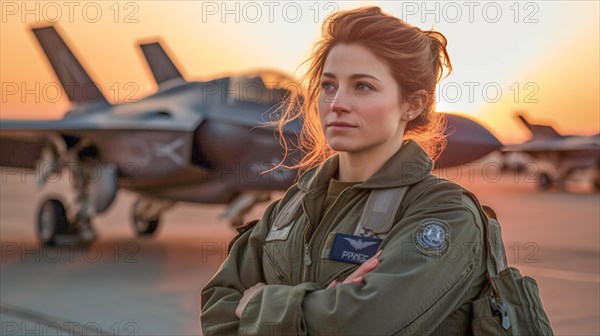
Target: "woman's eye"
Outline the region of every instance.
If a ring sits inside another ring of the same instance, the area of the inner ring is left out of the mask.
[[[322,84],[321,82],[321,87],[324,91],[328,92],[334,89],[334,87],[332,83],[328,82],[323,82]]]
[[[357,83],[356,85],[356,89],[358,89],[360,91],[366,91],[371,89],[371,86],[365,83]]]

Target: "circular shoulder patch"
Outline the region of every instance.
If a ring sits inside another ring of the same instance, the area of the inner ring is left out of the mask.
[[[450,235],[451,227],[446,223],[438,219],[427,219],[422,222],[415,230],[413,234],[413,241],[417,249],[425,255],[435,257],[443,256],[449,248],[450,242]]]

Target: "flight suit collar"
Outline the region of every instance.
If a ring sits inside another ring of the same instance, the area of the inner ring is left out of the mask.
[[[389,188],[415,184],[423,179],[431,173],[433,166],[433,162],[421,146],[412,139],[404,142],[401,148],[377,171],[363,183],[356,184],[353,188],[360,189],[366,189]],[[307,171],[300,178],[298,184],[298,188],[303,191],[309,193],[321,193],[327,189],[330,180],[339,168],[339,155],[337,153],[318,166]]]

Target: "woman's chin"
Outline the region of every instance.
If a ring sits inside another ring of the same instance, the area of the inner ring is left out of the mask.
[[[346,144],[330,144],[330,146],[334,151],[339,152],[352,152],[356,150],[356,146],[354,146]]]
[[[339,152],[343,152],[347,151],[352,150],[353,146],[351,146],[348,144],[341,143],[335,142],[330,142],[329,144],[330,148],[334,150]]]

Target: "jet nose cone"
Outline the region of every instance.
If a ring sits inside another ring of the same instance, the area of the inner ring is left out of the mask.
[[[465,117],[452,114],[446,114],[447,118],[447,127],[448,141],[445,149],[436,161],[435,168],[441,168],[464,164],[478,159],[498,149],[502,146],[501,142],[485,128],[476,122]]]

